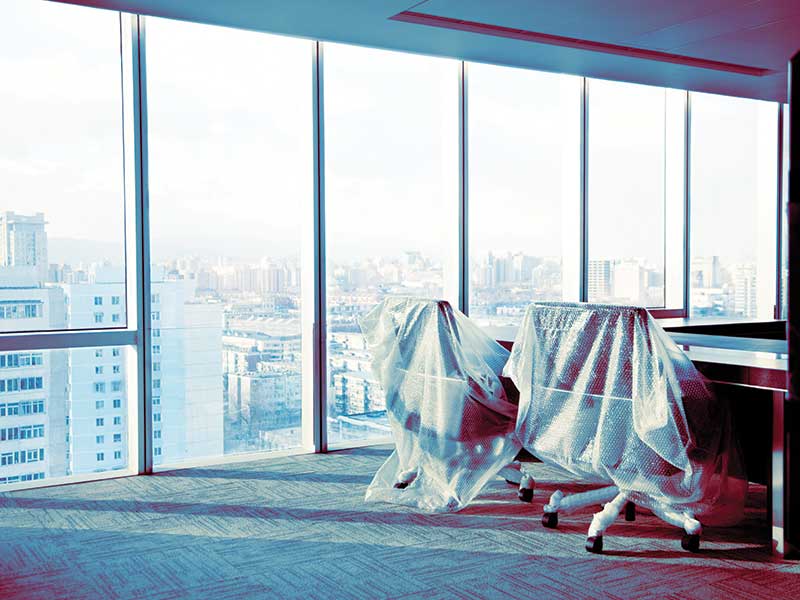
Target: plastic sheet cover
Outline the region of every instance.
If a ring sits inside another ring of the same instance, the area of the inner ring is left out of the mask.
[[[747,485],[726,405],[715,397],[696,367],[643,308],[585,304],[539,303],[529,305],[505,371],[521,391],[516,433],[525,448],[544,462],[556,465],[586,481],[616,485],[638,504],[691,512],[706,525],[731,525],[742,518]]]
[[[366,493],[366,501],[381,501],[410,505],[429,512],[455,511],[465,506],[500,469],[513,460],[520,447],[514,436],[517,406],[509,401],[499,378],[509,353],[447,302],[391,297],[380,303],[359,322],[373,358],[373,373],[385,390],[387,411],[396,445],[395,451],[378,471]],[[404,490],[394,486],[399,482],[408,483]]]

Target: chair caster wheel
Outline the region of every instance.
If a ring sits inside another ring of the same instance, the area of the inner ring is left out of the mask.
[[[549,528],[553,529],[557,527],[558,523],[558,512],[545,512],[542,517],[542,524],[545,528]]]
[[[410,484],[407,482],[400,481],[395,483],[393,487],[396,489],[405,489]]]
[[[700,536],[697,534],[684,534],[681,541],[681,546],[683,549],[694,553],[699,552],[700,546]]]
[[[531,503],[533,499],[534,490],[530,488],[520,488],[518,491],[518,496],[519,500],[524,502]]]
[[[625,506],[625,516],[624,514],[625,521],[632,522],[636,520],[636,515],[635,504],[632,502],[627,502]]]
[[[603,538],[602,534],[597,536],[590,536],[586,538],[585,548],[588,552],[598,554],[602,553],[603,549]]]

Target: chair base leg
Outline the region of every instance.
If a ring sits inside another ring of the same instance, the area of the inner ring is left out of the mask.
[[[700,534],[688,534],[684,533],[682,537],[681,543],[681,547],[685,550],[695,553],[699,552],[700,548]]]
[[[558,512],[544,512],[542,519],[542,525],[546,528],[555,529],[558,525]]]
[[[528,474],[524,474],[521,478],[519,486],[518,495],[519,500],[529,503],[532,502],[535,485],[534,479]]]
[[[589,536],[586,541],[585,548],[588,552],[598,554],[602,553],[603,549],[603,535],[598,535],[596,536]]]
[[[399,473],[396,481],[393,486],[396,489],[404,489],[408,487],[412,482],[414,482],[418,474],[417,469],[409,469]]]
[[[683,528],[684,531],[681,542],[682,549],[695,553],[700,551],[700,536],[702,533],[702,525],[691,513],[685,512],[680,512],[666,505],[655,503],[651,507],[654,514],[666,522],[679,527]]]

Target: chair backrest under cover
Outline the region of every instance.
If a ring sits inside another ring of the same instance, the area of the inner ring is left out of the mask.
[[[516,433],[523,446],[540,459],[559,466],[584,479],[613,484],[640,495],[640,499],[681,506],[698,514],[708,513],[712,506],[733,501],[734,509],[740,516],[743,503],[741,464],[731,432],[728,408],[714,396],[700,373],[644,308],[578,303],[535,303],[528,307],[505,371],[521,391]],[[730,469],[736,470],[736,498],[731,500]]]
[[[378,473],[366,497],[411,504],[430,510],[453,510],[464,506],[500,468],[512,460],[519,448],[514,432],[517,408],[507,397],[500,376],[509,353],[465,316],[444,301],[389,296],[361,319],[360,324],[372,357],[372,371],[384,389],[388,417],[396,444],[396,453]],[[400,493],[392,488],[397,470],[418,472],[416,480]]]

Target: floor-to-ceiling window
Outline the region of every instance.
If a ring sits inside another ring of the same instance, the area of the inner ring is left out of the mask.
[[[775,304],[785,305],[786,263],[777,264],[778,104],[693,93],[687,114],[687,92],[331,44],[315,56],[315,42],[42,2],[7,0],[14,18],[0,20],[0,108],[4,116],[0,145],[0,319],[0,484],[23,484],[62,477],[144,469],[150,452],[156,466],[304,446],[324,427],[332,447],[390,436],[382,391],[375,380],[357,319],[389,293],[456,301],[466,282],[469,315],[496,337],[510,339],[527,303],[540,299],[632,303],[681,312],[688,278],[691,315],[771,319]],[[328,363],[312,367],[318,349],[308,331],[322,331]],[[463,200],[468,227],[462,262],[459,255],[459,204]],[[785,205],[789,123],[785,115],[783,174]],[[304,411],[311,399],[327,399],[326,411]],[[685,207],[687,146],[690,158],[688,227]],[[684,232],[690,231],[689,273],[685,273]],[[146,414],[152,439],[138,446]],[[149,279],[140,282],[144,257],[149,257]],[[321,322],[308,318],[321,306],[327,310]],[[325,281],[312,265],[324,258]],[[135,26],[147,21],[147,40]],[[143,315],[150,329],[137,330]]]
[[[691,98],[690,256],[691,315],[745,318],[773,318],[776,296],[777,174],[778,142],[778,104],[709,94],[692,93]]]
[[[508,337],[519,323],[527,305],[536,300],[579,300],[580,231],[581,107],[582,79],[578,77],[472,63],[467,66],[467,173],[469,240],[469,316],[498,337]]]
[[[120,14],[42,2],[9,0],[3,4],[0,22],[0,190],[0,349],[0,486],[127,468],[136,462],[130,457],[129,381],[132,377],[125,335],[114,331],[126,328],[125,187],[123,173],[123,82],[121,67]],[[28,337],[13,336],[19,332],[29,332]]]
[[[386,419],[384,395],[370,371],[370,356],[359,330],[358,319],[388,293],[457,300],[458,166],[458,62],[326,43],[324,50],[324,72],[325,216],[327,264],[328,436],[330,444],[391,435]]]
[[[587,157],[588,161],[588,250],[587,297],[589,302],[609,302],[658,308],[683,309],[683,244],[685,92],[654,87],[592,79],[588,87]]]
[[[312,42],[251,32],[150,18],[147,27],[147,78],[150,202],[152,389],[153,447],[155,465],[235,453],[292,448],[301,445],[302,352],[301,327],[301,209],[313,200],[312,99]]]

